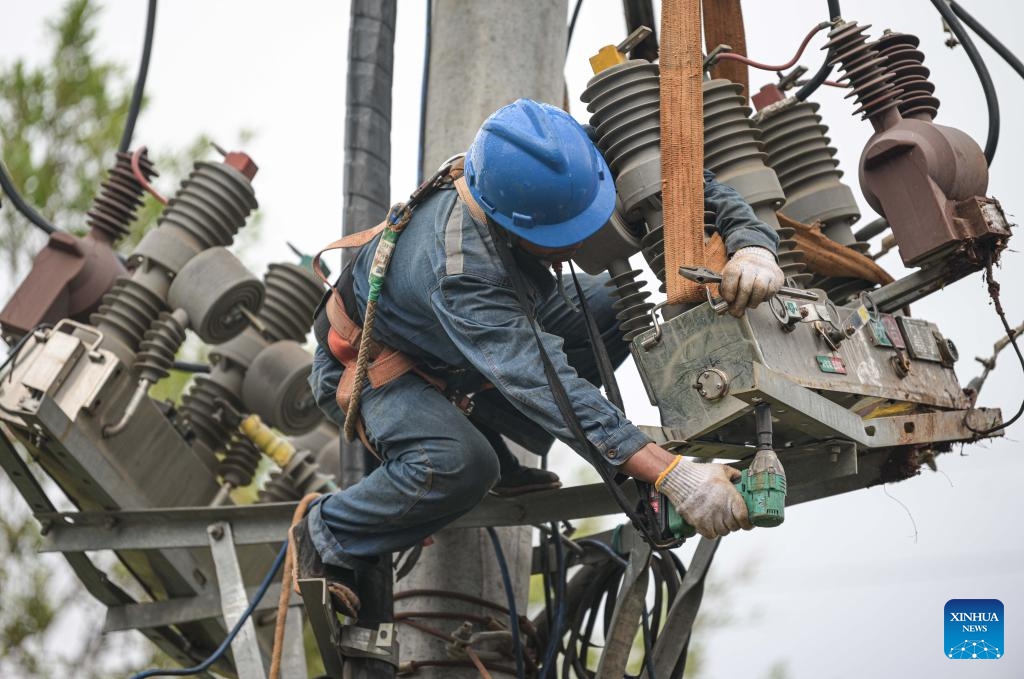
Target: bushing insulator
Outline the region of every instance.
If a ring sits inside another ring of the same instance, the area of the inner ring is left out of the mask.
[[[319,303],[324,291],[324,286],[308,269],[291,263],[276,264],[271,264],[264,278],[265,296],[259,317],[266,329],[263,334],[269,341],[290,340],[303,343],[311,327],[313,313]]]
[[[263,489],[259,490],[258,501],[262,503],[293,502],[300,500],[302,496],[289,477],[281,471],[275,471],[270,474],[269,479]]]
[[[233,167],[223,163],[198,162],[171,199],[158,222],[158,228],[177,228],[193,240],[197,251],[213,247],[230,245],[237,232],[244,224],[249,213],[257,207],[254,191],[247,177]]]
[[[856,241],[849,227],[861,217],[851,188],[840,181],[843,174],[839,167],[835,149],[826,135],[827,129],[818,113],[819,104],[805,101],[777,109],[774,113],[759,119],[758,124],[761,131],[768,163],[775,171],[787,199],[780,212],[798,222],[806,224],[821,222],[824,235],[843,245],[854,245]]]
[[[124,277],[117,280],[111,290],[104,297],[98,311],[90,316],[90,323],[106,334],[112,334],[133,352],[137,351],[141,341],[151,323],[163,311],[168,309],[167,304],[161,297],[131,278]]]
[[[87,214],[87,223],[94,233],[99,233],[111,245],[115,244],[128,233],[136,217],[136,211],[142,206],[144,189],[136,179],[131,168],[131,153],[119,152],[116,156],[116,162],[101,186]],[[147,155],[144,151],[139,157],[139,169],[147,181],[158,175]]]
[[[178,309],[174,312],[161,312],[144,335],[134,362],[132,368],[140,378],[155,383],[167,376],[173,364],[175,356],[186,337],[186,329],[187,317],[183,310]]]
[[[216,473],[226,482],[237,488],[248,486],[251,482],[261,459],[261,452],[250,440],[242,436],[233,435],[225,448],[223,457],[217,464]]]
[[[829,33],[829,40],[822,49],[831,50],[830,64],[838,64],[844,73],[844,80],[848,81],[852,90],[845,98],[855,97],[858,108],[854,114],[862,114],[862,119],[873,118],[898,107],[901,90],[894,85],[892,76],[887,69],[887,59],[881,56],[873,43],[869,43],[865,32],[871,25],[860,26],[855,22],[839,22]]]
[[[644,289],[648,283],[640,278],[641,270],[631,270],[623,259],[622,266],[610,270],[611,279],[605,284],[613,289],[610,294],[616,298],[612,308],[617,312],[616,317],[623,340],[628,342],[652,326],[650,311],[656,306],[648,300],[652,293]]]
[[[924,55],[918,48],[920,42],[917,36],[886,30],[874,44],[880,55],[885,58],[888,71],[892,74],[895,86],[902,90],[898,102],[898,109],[904,118],[917,117],[924,120],[934,120],[941,102],[934,96],[935,86],[929,79],[930,71],[924,64]]]
[[[197,440],[211,452],[221,450],[229,440],[233,430],[227,427],[215,415],[219,408],[217,401],[225,401],[240,412],[245,412],[241,402],[234,394],[232,390],[213,380],[208,375],[196,375],[193,385],[183,397],[179,412],[186,425],[194,434]]]
[[[660,145],[660,82],[658,66],[641,59],[634,59],[604,70],[594,76],[580,97],[591,113],[590,124],[597,129],[598,144],[616,179],[616,185],[625,216],[629,219],[636,217],[640,204],[661,192]]]

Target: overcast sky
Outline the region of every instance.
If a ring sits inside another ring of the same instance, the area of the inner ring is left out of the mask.
[[[725,588],[733,624],[704,636],[708,677],[765,677],[770,667],[783,662],[792,679],[822,679],[867,676],[1020,677],[1024,669],[1024,548],[1019,497],[1024,464],[1020,443],[1024,430],[1017,424],[1006,438],[938,458],[941,474],[928,472],[907,482],[810,503],[789,510],[784,526],[726,538],[710,577]],[[237,146],[238,130],[251,129],[257,136],[246,147],[261,168],[254,184],[264,218],[261,238],[247,257],[259,274],[268,262],[289,258],[286,239],[312,252],[340,232],[345,69],[348,5],[341,2],[254,3],[243,0],[176,0],[161,4],[147,93],[151,103],[136,127],[135,142],[156,150],[180,146],[204,131],[224,146]],[[845,18],[873,24],[872,37],[886,27],[918,34],[942,104],[937,122],[961,128],[983,142],[987,127],[982,92],[962,49],[947,50],[939,20],[928,0],[846,0]],[[396,48],[392,201],[407,196],[414,184],[425,3],[420,0],[400,0]],[[978,273],[915,305],[915,315],[936,322],[960,347],[959,375],[963,384],[980,370],[972,357],[988,355],[1001,330]],[[1006,657],[969,666],[943,657],[943,605],[951,598],[998,598],[1006,606]],[[825,0],[748,0],[744,5],[749,56],[764,62],[787,61],[807,29],[827,17]],[[1024,214],[1018,162],[1023,148],[1024,83],[989,50],[979,44],[999,90],[1004,120],[999,150],[991,169],[990,194],[1000,199],[1009,216]],[[583,123],[587,112],[578,99],[590,73],[587,57],[602,46],[624,38],[620,0],[585,0],[565,70],[574,114]],[[0,62],[44,60],[49,52],[43,21],[58,14],[59,0],[3,0],[0,24]],[[857,159],[872,128],[852,115],[854,108],[837,90],[823,88],[815,95],[849,182],[856,183]],[[108,3],[98,26],[101,54],[135,69],[144,26],[145,2]],[[964,3],[1017,53],[1024,54],[1024,9],[1008,0],[976,0]],[[979,401],[1012,415],[1024,394],[1022,372],[1008,351]],[[999,275],[1011,324],[1024,318],[1022,259],[1012,242]],[[640,423],[658,423],[631,365],[620,370],[631,418]],[[801,63],[816,69],[823,37],[814,40]],[[567,474],[579,466],[565,450],[552,465]],[[893,274],[903,272],[894,253],[881,261]],[[751,73],[753,90],[771,79],[771,74]],[[757,574],[747,581],[737,575],[750,564]],[[861,200],[865,223],[875,216]],[[167,194],[175,187],[157,184]]]

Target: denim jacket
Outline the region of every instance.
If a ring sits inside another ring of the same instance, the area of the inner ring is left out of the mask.
[[[447,189],[431,196],[416,209],[396,247],[377,308],[374,338],[435,368],[475,369],[527,417],[574,448],[575,440],[563,421],[548,384],[528,318],[519,305],[512,283],[499,258],[489,228],[472,217],[454,190]],[[592,383],[578,376],[568,363],[559,337],[542,331],[542,340],[589,440],[611,465],[619,465],[650,441]],[[779,240],[773,229],[759,221],[734,189],[715,180],[713,174],[705,170],[705,208],[717,214],[716,226],[730,254],[745,246],[760,246],[775,252]],[[530,256],[517,252],[516,260],[522,267],[535,306],[554,292],[555,280],[551,272]],[[364,314],[368,287],[367,273],[377,244],[377,238],[361,249],[353,262],[354,288],[360,318]]]

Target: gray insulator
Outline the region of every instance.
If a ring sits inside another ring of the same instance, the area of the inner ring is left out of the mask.
[[[248,486],[251,482],[261,459],[261,451],[248,439],[241,436],[232,436],[224,451],[224,455],[216,467],[216,473],[226,482],[237,488]]]
[[[288,339],[300,343],[304,342],[312,323],[312,316],[323,294],[324,286],[308,269],[294,264],[271,264],[264,279],[265,297],[259,316],[266,329],[263,335],[272,342]]]
[[[741,85],[724,79],[706,80],[703,85],[704,103],[704,167],[716,174],[717,180],[734,187],[754,209],[760,219],[774,228],[778,228],[778,222],[774,212],[784,203],[785,195],[773,170],[766,165],[766,157],[760,137],[760,132],[750,119],[750,108],[746,106]]]
[[[249,322],[242,308],[255,315],[262,305],[264,294],[263,285],[236,256],[223,247],[213,247],[204,250],[189,260],[174,279],[167,293],[168,303],[175,308],[184,308],[188,313],[191,327],[204,342],[212,344],[224,343],[245,329]]]
[[[308,431],[322,420],[323,414],[317,406],[308,382],[313,356],[297,342],[290,340],[282,340],[266,346],[252,361],[243,378],[241,393],[245,412],[254,412],[270,425],[289,435],[300,434]]]
[[[622,335],[624,341],[629,342],[636,336],[652,327],[650,312],[655,305],[647,300],[652,293],[643,289],[647,282],[638,278],[642,271],[630,269],[627,262],[621,261],[609,269],[612,278],[606,285],[615,289],[610,294],[618,299],[613,305]]]
[[[259,503],[293,502],[300,500],[302,496],[291,480],[288,476],[279,471],[275,471],[270,474],[270,477],[264,488],[259,491],[258,499]]]
[[[251,184],[243,174],[228,165],[221,163],[198,162],[169,203],[158,221],[158,228],[176,228],[181,230],[193,240],[200,250],[218,246],[227,246],[231,244],[236,233],[244,224],[249,213],[258,206]]]
[[[284,469],[271,475],[271,479],[259,495],[260,502],[273,502],[294,501],[310,493],[322,493],[329,492],[334,489],[331,478],[321,472],[320,468],[311,452],[304,449],[297,449]]]
[[[616,179],[616,185],[625,216],[631,220],[636,216],[636,210],[645,200],[660,193],[660,83],[658,67],[645,60],[637,59],[628,61],[600,72],[592,78],[581,96],[591,113],[590,124],[597,129],[598,143]]]
[[[167,309],[167,304],[161,297],[131,278],[118,278],[111,290],[104,297],[98,311],[90,316],[90,323],[106,334],[113,334],[132,351],[137,351],[142,340],[152,321],[163,311]]]
[[[929,81],[930,70],[924,66],[924,54],[917,49],[920,41],[916,36],[886,30],[874,44],[880,55],[885,58],[888,71],[894,76],[894,85],[902,91],[899,96],[898,109],[904,118],[917,118],[930,121],[936,117],[940,102],[934,95],[935,85]]]
[[[706,80],[703,85],[705,138],[704,147],[705,167],[715,173],[718,181],[730,185],[750,204],[758,218],[775,229],[780,237],[778,252],[781,267],[791,283],[803,287],[812,277],[804,269],[804,255],[798,251],[792,238],[792,231],[781,227],[775,212],[784,202],[785,194],[774,170],[766,164],[767,155],[764,150],[760,131],[750,118],[750,112],[741,93],[742,87],[734,82],[722,79]]]
[[[852,245],[856,243],[850,228],[861,216],[852,190],[840,180],[843,173],[838,168],[836,149],[830,146],[830,139],[825,134],[828,130],[817,113],[819,104],[805,101],[779,109],[775,114],[761,119],[759,123],[768,163],[775,170],[787,200],[780,211],[793,220],[806,224],[821,222],[824,235],[843,245]]]
[[[234,393],[206,375],[197,375],[189,392],[183,396],[180,412],[187,426],[195,435],[198,441],[212,451],[223,449],[233,431],[214,416],[218,409],[217,400],[223,400],[242,413],[244,408]]]
[[[156,383],[168,375],[176,354],[186,337],[187,315],[179,309],[174,312],[161,312],[144,336],[132,367],[141,379],[147,380],[151,383]]]

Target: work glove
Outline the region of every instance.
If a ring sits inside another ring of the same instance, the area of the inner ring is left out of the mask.
[[[784,274],[776,263],[774,254],[768,249],[755,246],[749,246],[738,249],[722,271],[722,280],[719,286],[720,295],[728,303],[730,314],[738,318],[742,316],[746,308],[753,308],[775,295],[784,283]]]
[[[655,487],[671,501],[679,514],[705,538],[712,539],[740,529],[748,530],[752,528],[745,502],[732,481],[740,479],[741,472],[729,466],[715,463],[694,463],[680,459],[667,469],[655,483]]]

